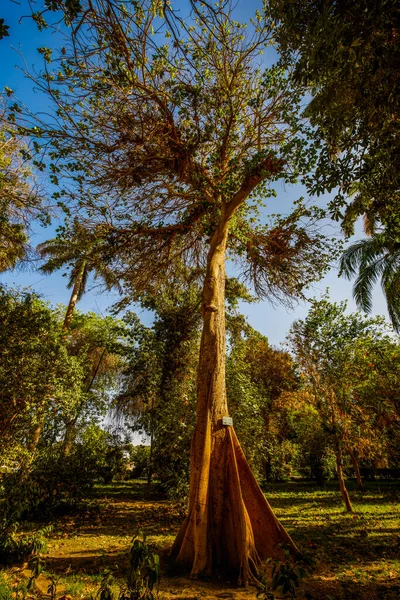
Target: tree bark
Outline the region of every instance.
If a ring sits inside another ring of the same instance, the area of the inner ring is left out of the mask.
[[[151,495],[151,488],[153,473],[153,460],[154,426],[154,421],[153,423],[154,415],[154,399],[152,396],[151,413],[150,418],[151,425],[150,446],[148,466],[147,480],[146,491],[146,499],[150,499]]]
[[[71,454],[72,447],[76,436],[76,430],[75,428],[77,419],[75,418],[67,422],[66,425],[61,454],[61,458],[65,458]]]
[[[191,569],[191,577],[196,578],[202,574],[209,575],[217,570],[236,573],[240,585],[255,581],[261,560],[270,557],[284,557],[283,545],[298,555],[296,546],[274,515],[255,479],[246,460],[233,428],[222,424],[222,417],[228,415],[225,382],[225,258],[229,219],[222,219],[211,241],[203,290],[203,329],[201,341],[197,388],[196,425],[191,449],[190,486],[188,515],[181,527],[173,546],[171,553],[178,564]]]
[[[80,291],[82,284],[85,267],[85,261],[83,261],[81,268],[77,277],[74,283],[70,299],[67,309],[63,325],[63,331],[67,332],[69,329],[73,314],[79,297]]]
[[[349,451],[349,453],[353,466],[356,478],[358,489],[362,490],[363,489],[363,485],[362,478],[360,472],[358,453],[356,450],[354,451]]]
[[[31,454],[35,452],[40,440],[44,424],[45,414],[44,410],[39,410],[37,418],[37,422],[34,428],[32,437],[28,445],[28,449]]]
[[[344,478],[343,474],[342,461],[342,451],[339,447],[336,452],[336,458],[337,472],[339,483],[340,489],[346,508],[347,512],[353,512],[353,510],[349,495],[346,487]]]

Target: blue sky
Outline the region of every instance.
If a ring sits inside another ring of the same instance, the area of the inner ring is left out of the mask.
[[[48,108],[46,98],[35,91],[33,83],[24,76],[24,65],[30,70],[41,70],[42,58],[37,51],[38,46],[57,46],[60,40],[61,33],[53,33],[47,30],[40,32],[29,18],[20,18],[29,14],[27,2],[23,0],[18,4],[9,0],[3,0],[0,15],[10,27],[10,37],[0,40],[0,90],[7,86],[13,89],[21,100],[33,111],[46,112]],[[291,324],[295,319],[304,317],[308,311],[307,303],[300,303],[292,312],[281,306],[271,306],[267,301],[249,305],[243,304],[241,308],[252,326],[268,337],[272,344],[277,345],[284,341]],[[66,288],[66,280],[61,273],[45,276],[32,268],[0,274],[0,282],[23,287],[30,287],[41,294],[53,304],[68,302],[69,292]],[[349,310],[354,311],[356,307],[351,295],[352,283],[338,278],[336,269],[332,269],[324,279],[315,285],[308,295],[319,297],[329,286],[331,299],[336,301],[348,299]],[[85,311],[92,310],[106,315],[108,307],[118,298],[116,294],[102,291],[94,283],[79,304],[80,309]],[[271,213],[287,212],[292,202],[306,193],[300,186],[285,186],[277,184],[278,197],[271,200]],[[32,240],[34,245],[53,236],[56,225],[56,221],[51,227],[43,228],[39,226],[33,231]],[[387,314],[385,302],[378,286],[374,295],[374,314]],[[258,4],[255,0],[245,3],[239,0],[238,12],[247,12]],[[150,322],[151,317],[139,309],[138,312],[146,323]],[[361,227],[358,227],[356,238],[362,237]],[[320,205],[327,201],[327,197],[319,200]]]

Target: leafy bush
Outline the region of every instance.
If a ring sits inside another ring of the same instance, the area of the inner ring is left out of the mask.
[[[15,473],[7,474],[3,480],[3,491],[4,499],[1,505],[2,520],[7,527],[22,520],[46,516],[75,507],[84,499],[88,498],[99,475],[99,459],[83,445],[76,445],[71,454],[61,458],[59,452],[49,448],[40,451],[28,467]]]
[[[176,477],[167,481],[167,482],[164,486],[167,492],[168,499],[172,501],[178,509],[183,513],[185,513],[187,509],[189,496],[189,478],[188,474],[184,473],[180,477]]]
[[[46,551],[47,547],[47,537],[54,528],[49,526],[32,533],[28,535],[20,536],[16,534],[17,524],[14,524],[12,528],[6,529],[4,528],[0,535],[0,564],[7,564],[19,560],[28,558]]]
[[[295,446],[288,440],[279,441],[275,435],[271,434],[270,439],[266,445],[265,451],[265,459],[266,463],[265,468],[265,477],[266,481],[282,482],[288,480],[291,474],[292,469],[291,464],[291,460],[295,453]]]

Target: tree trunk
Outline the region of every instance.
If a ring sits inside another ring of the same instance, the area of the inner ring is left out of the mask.
[[[229,220],[222,220],[211,241],[203,290],[203,329],[201,341],[197,387],[196,425],[191,448],[190,484],[188,516],[182,525],[173,546],[171,553],[178,564],[191,569],[191,577],[196,578],[202,574],[208,575],[217,569],[235,573],[241,585],[255,580],[261,560],[270,557],[284,557],[283,545],[295,554],[299,552],[290,537],[276,518],[257,483],[246,460],[233,428],[222,424],[222,417],[228,415],[225,382],[225,257]]]
[[[61,454],[61,458],[65,458],[71,454],[72,447],[76,436],[76,430],[75,428],[77,419],[75,418],[72,420],[67,422],[66,425]]]
[[[70,325],[75,308],[77,302],[79,297],[80,291],[82,284],[85,267],[85,261],[83,261],[81,268],[77,277],[74,283],[70,299],[67,309],[63,325],[63,331],[66,332],[69,330]]]
[[[340,488],[341,493],[346,507],[347,512],[353,512],[353,510],[348,492],[345,483],[342,466],[342,451],[339,447],[336,452],[336,458],[337,472]]]
[[[32,437],[28,445],[28,449],[31,454],[35,452],[39,442],[43,428],[44,424],[45,414],[44,410],[40,410],[39,414],[38,412],[37,422],[34,428]]]
[[[78,407],[74,418],[67,421],[61,453],[61,458],[63,458],[70,455],[76,436],[76,425],[82,409],[84,405],[84,400]],[[90,378],[90,380],[85,390],[85,394],[89,393],[93,385],[99,370],[100,366],[105,354],[108,345],[105,345],[99,359],[94,372]],[[72,312],[68,324],[67,329],[72,318],[73,310]],[[64,331],[65,329],[65,321],[64,323]],[[67,315],[65,320],[67,320]]]
[[[146,499],[150,499],[151,493],[151,487],[153,472],[153,453],[154,431],[154,398],[152,398],[151,413],[151,419],[150,421],[151,425],[150,446],[148,466],[147,480],[146,491]]]
[[[355,473],[358,489],[362,490],[363,488],[363,484],[360,472],[359,464],[358,453],[357,451],[349,451],[349,453],[353,466]]]

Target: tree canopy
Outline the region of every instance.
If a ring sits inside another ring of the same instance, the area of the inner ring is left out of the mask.
[[[398,229],[400,139],[399,124],[400,73],[399,28],[400,9],[396,0],[360,0],[343,2],[303,0],[296,2],[288,0],[271,0],[272,14],[280,23],[278,38],[283,51],[296,57],[295,79],[306,85],[313,96],[305,111],[315,128],[321,146],[319,164],[315,178],[307,179],[313,193],[337,188],[335,198],[331,205],[332,215],[341,222],[346,233],[351,233],[356,219],[360,215],[366,215],[370,222],[380,221],[388,227]]]

